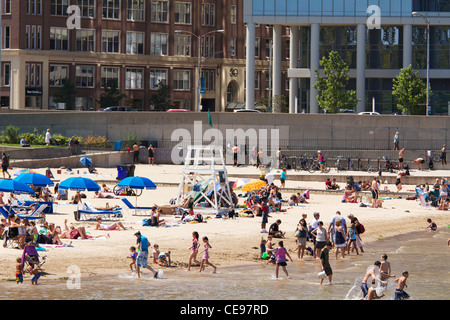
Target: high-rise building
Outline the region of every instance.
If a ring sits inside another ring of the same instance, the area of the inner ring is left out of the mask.
[[[99,108],[97,101],[102,93],[115,82],[127,97],[122,100],[121,105],[130,105],[139,110],[152,110],[149,99],[157,93],[158,83],[169,84],[170,102],[173,107],[194,110],[200,105],[203,111],[224,111],[243,106],[245,99],[245,26],[243,22],[243,0],[0,0],[2,7],[1,82],[1,106],[13,109],[56,109],[64,107],[55,103],[53,97],[67,80],[76,86],[75,108],[79,110],[95,110]],[[260,31],[255,41],[256,48],[255,87],[257,99],[263,99],[270,91],[268,86],[270,61],[268,48],[272,31],[264,25],[259,27]],[[200,53],[201,78],[197,73]],[[197,97],[201,90],[200,104]]]
[[[317,90],[313,88],[316,78],[315,68],[320,71],[320,59],[332,51],[337,51],[350,68],[348,89],[355,90],[360,101],[355,108],[359,112],[372,110],[372,102],[374,97],[377,111],[381,113],[393,113],[398,111],[392,95],[393,78],[397,76],[401,69],[410,65],[424,79],[429,78],[432,94],[430,101],[431,114],[450,114],[450,0],[244,0],[244,21],[247,31],[247,44],[258,40],[257,25],[269,25],[273,30],[273,95],[283,95],[283,76],[286,71],[285,60],[281,52],[286,42],[284,30],[288,27],[290,50],[287,82],[289,82],[289,105],[291,113],[304,112],[321,113],[317,100]],[[252,78],[258,62],[253,57],[252,47],[247,47],[247,77],[246,100],[248,108],[253,108],[256,100],[254,87],[248,84],[254,82]],[[429,51],[429,63],[427,63],[427,47]],[[429,70],[429,77],[427,77],[427,65]]]

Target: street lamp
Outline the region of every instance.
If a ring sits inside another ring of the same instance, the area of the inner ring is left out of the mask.
[[[186,33],[191,35],[197,38],[198,44],[198,64],[197,69],[198,67],[197,96],[197,111],[200,112],[201,102],[201,40],[206,36],[212,33],[223,33],[226,31],[223,29],[219,29],[217,30],[213,30],[201,35],[198,35],[186,30],[175,30],[174,32],[177,34],[182,33]]]
[[[424,19],[425,23],[426,23],[427,33],[427,83],[426,112],[426,116],[428,116],[429,100],[429,68],[430,62],[429,64],[429,59],[430,53],[429,55],[430,43],[430,21],[426,16],[419,12],[412,12],[412,16],[414,17],[418,17],[419,16]]]

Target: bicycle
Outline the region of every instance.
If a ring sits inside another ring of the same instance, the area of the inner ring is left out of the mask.
[[[368,158],[367,168],[365,169],[369,172],[372,172],[377,171],[374,167],[373,168],[371,164],[371,160],[372,159]]]
[[[136,189],[136,192],[135,190],[128,187],[116,185],[113,189],[113,193],[117,196],[121,195],[123,193],[127,194],[125,195],[128,196],[140,196],[142,193],[142,189]]]
[[[298,158],[298,170],[301,170],[308,171],[310,166],[311,166],[311,159],[313,158],[308,157],[306,153]]]
[[[365,171],[364,168],[364,166],[361,158],[358,157],[357,163],[357,167],[358,171]]]
[[[320,165],[312,156],[311,159],[313,159],[314,163],[309,167],[309,172],[311,173],[315,173],[315,171],[320,170]],[[331,170],[330,169],[327,165],[327,162],[325,156],[324,158],[324,164],[322,166],[323,170],[322,171],[323,173],[327,173]]]
[[[396,170],[398,166],[396,166],[394,162],[392,162],[389,156],[383,156],[383,158],[385,161],[385,167],[386,171],[392,172],[391,173],[395,171],[393,170]]]
[[[418,158],[423,158],[428,164],[430,159],[430,157],[432,161],[436,163],[441,161],[441,154],[435,151],[425,151],[425,153],[420,154]]]
[[[342,161],[343,157],[342,156],[338,156],[336,160],[336,170],[337,172],[345,170],[344,166],[342,165]]]

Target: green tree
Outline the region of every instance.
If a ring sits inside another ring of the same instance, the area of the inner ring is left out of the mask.
[[[164,111],[170,108],[170,86],[163,83],[163,82],[159,81],[158,86],[156,93],[151,96],[149,100],[149,104],[153,106],[155,110],[160,111]]]
[[[112,80],[114,81],[111,81],[110,86],[105,88],[105,92],[100,95],[100,99],[96,101],[100,106],[102,108],[106,108],[112,106],[118,106],[123,98],[126,98],[126,95],[120,91],[116,80]]]
[[[75,109],[75,96],[77,92],[75,89],[75,85],[70,81],[66,80],[61,88],[59,88],[57,92],[53,95],[53,101],[56,103],[65,103],[65,106],[66,110],[71,110]]]
[[[398,109],[404,114],[420,115],[424,115],[426,111],[426,96],[427,92],[426,83],[419,77],[418,72],[414,72],[411,65],[406,68],[401,69],[400,73],[393,80],[393,90],[392,94],[396,100]],[[430,89],[430,98],[432,94]]]
[[[314,85],[314,88],[319,92],[317,97],[320,108],[327,110],[328,113],[336,113],[341,109],[347,108],[348,109],[355,109],[358,100],[355,91],[346,89],[349,79],[348,75],[349,67],[336,51],[331,51],[328,56],[324,56],[320,61],[320,65],[324,70],[324,76],[319,76],[319,73],[317,69],[314,70],[316,74],[317,81]]]

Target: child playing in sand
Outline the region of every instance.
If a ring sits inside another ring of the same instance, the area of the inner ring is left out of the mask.
[[[193,237],[192,242],[192,246],[188,249],[191,250],[192,250],[189,260],[187,271],[190,271],[192,261],[196,263],[200,264],[200,263],[197,259],[198,250],[200,245],[199,242],[199,236],[198,232],[194,231],[192,234]]]
[[[437,226],[435,222],[434,222],[429,218],[428,217],[427,222],[430,224],[427,227],[427,229],[431,231],[435,231],[437,230]]]
[[[206,265],[207,264],[213,267],[214,269],[213,273],[216,273],[216,266],[209,262],[209,254],[208,250],[212,248],[207,237],[205,235],[202,239],[204,244],[202,252],[203,253],[202,262],[201,260],[200,268],[199,272],[203,271]]]
[[[31,284],[37,285],[38,284],[37,282],[40,277],[40,273],[38,268],[33,266],[30,266],[27,270],[32,276],[31,280]]]
[[[126,257],[129,258],[132,260],[129,265],[132,272],[133,270],[133,265],[136,270],[136,258],[137,256],[136,247],[132,246],[131,248],[130,246],[130,256]]]
[[[16,278],[16,283],[23,283],[23,271],[22,260],[20,257],[16,259],[17,264],[16,265],[16,270],[15,274]]]
[[[158,244],[154,244],[153,257],[153,262],[156,263],[161,266],[169,267],[171,264],[170,251],[166,252],[160,252]]]
[[[286,259],[286,255],[293,263],[293,261],[288,252],[284,247],[284,245],[283,241],[279,241],[278,245],[279,247],[274,250],[274,251],[276,258],[276,278],[278,278],[279,270],[280,265],[289,280],[289,275],[287,270],[286,267],[287,266]]]
[[[271,235],[268,235],[266,243],[266,249],[267,253],[269,256],[270,257],[269,260],[266,261],[266,264],[271,263],[275,263],[274,246],[273,248],[274,243],[272,242],[273,238]]]

